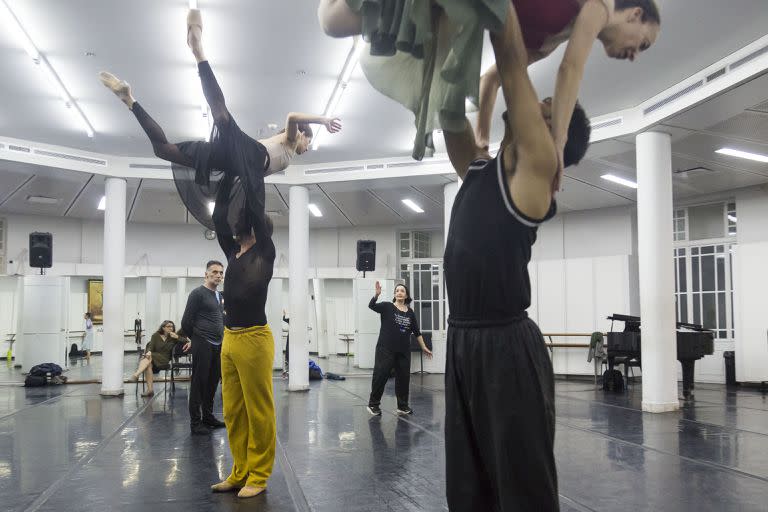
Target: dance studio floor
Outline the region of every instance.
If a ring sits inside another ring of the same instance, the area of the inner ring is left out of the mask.
[[[207,437],[189,436],[186,383],[177,385],[175,393],[164,393],[161,383],[151,401],[134,395],[134,385],[127,385],[125,398],[102,399],[97,383],[32,389],[7,385],[0,387],[0,509],[18,511],[55,510],[80,511],[110,510],[215,511],[226,510],[283,511],[445,511],[443,435],[444,393],[441,375],[413,375],[411,385],[413,416],[401,420],[394,415],[393,383],[388,384],[381,418],[371,418],[364,408],[371,378],[359,370],[344,382],[312,382],[310,392],[288,394],[286,381],[275,376],[278,435],[277,459],[267,494],[244,502],[231,495],[210,494],[208,486],[226,475],[231,463],[224,430]],[[673,414],[653,415],[640,413],[640,385],[621,395],[607,395],[586,381],[557,381],[557,451],[562,511],[768,511],[768,396],[752,389],[726,390],[723,386],[697,385],[695,404]],[[319,363],[337,373],[348,373],[344,357]],[[0,382],[15,381],[19,370],[0,369]],[[89,368],[69,372],[92,372],[100,362],[98,356]],[[126,356],[126,368],[136,360]]]

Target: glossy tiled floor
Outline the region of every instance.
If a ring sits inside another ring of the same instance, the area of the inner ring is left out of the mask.
[[[267,494],[245,502],[230,495],[212,495],[207,486],[226,474],[231,463],[224,431],[217,431],[211,438],[190,437],[188,427],[186,384],[178,385],[175,394],[164,394],[162,383],[152,401],[136,397],[130,384],[123,399],[102,399],[95,384],[42,388],[0,387],[0,510],[159,510],[356,511],[445,511],[443,436],[444,393],[441,375],[413,375],[411,387],[414,416],[402,420],[394,416],[393,385],[388,385],[382,418],[371,418],[364,409],[371,378],[359,370],[344,382],[312,382],[310,392],[288,394],[286,380],[274,379],[278,421],[278,456]],[[557,451],[562,511],[606,510],[692,511],[768,511],[768,397],[755,390],[730,391],[721,386],[697,385],[695,403],[674,414],[654,415],[640,413],[640,386],[620,395],[607,395],[585,382],[557,381]],[[319,361],[324,369],[347,374],[345,358]],[[72,368],[70,375],[96,373],[99,363],[96,357],[89,368]],[[0,370],[0,382],[17,381],[17,370]],[[136,361],[127,356],[126,368]]]

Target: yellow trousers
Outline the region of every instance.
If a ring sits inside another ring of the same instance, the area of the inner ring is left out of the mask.
[[[247,486],[265,487],[273,469],[276,441],[276,421],[273,395],[272,372],[274,353],[274,341],[270,327],[265,325],[236,330],[225,329],[221,355],[223,412],[231,451],[234,461],[232,471],[227,480],[238,487]]]

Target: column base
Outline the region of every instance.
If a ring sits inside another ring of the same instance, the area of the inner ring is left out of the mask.
[[[675,401],[673,402],[642,402],[642,411],[646,412],[655,413],[659,413],[670,412],[674,411],[679,410],[680,406],[679,401]]]
[[[121,389],[111,390],[105,390],[103,388],[100,392],[101,397],[102,396],[109,397],[119,397],[124,395],[125,393],[124,388],[119,388]]]
[[[289,391],[292,392],[298,392],[309,391],[309,385],[290,385],[289,383]]]

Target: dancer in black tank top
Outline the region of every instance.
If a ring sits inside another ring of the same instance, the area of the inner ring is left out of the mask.
[[[502,89],[506,101],[505,134],[496,158],[477,148],[469,122],[463,134],[445,133],[449,158],[463,181],[454,203],[444,257],[445,275],[450,311],[447,345],[445,446],[446,454],[447,501],[451,512],[486,510],[515,511],[559,511],[556,467],[553,452],[555,419],[553,369],[538,326],[527,317],[526,310],[530,305],[530,284],[527,269],[538,226],[555,214],[554,190],[559,168],[554,142],[545,118],[547,105],[540,105],[526,72],[527,58],[513,4],[503,32],[491,37],[502,80]]]

